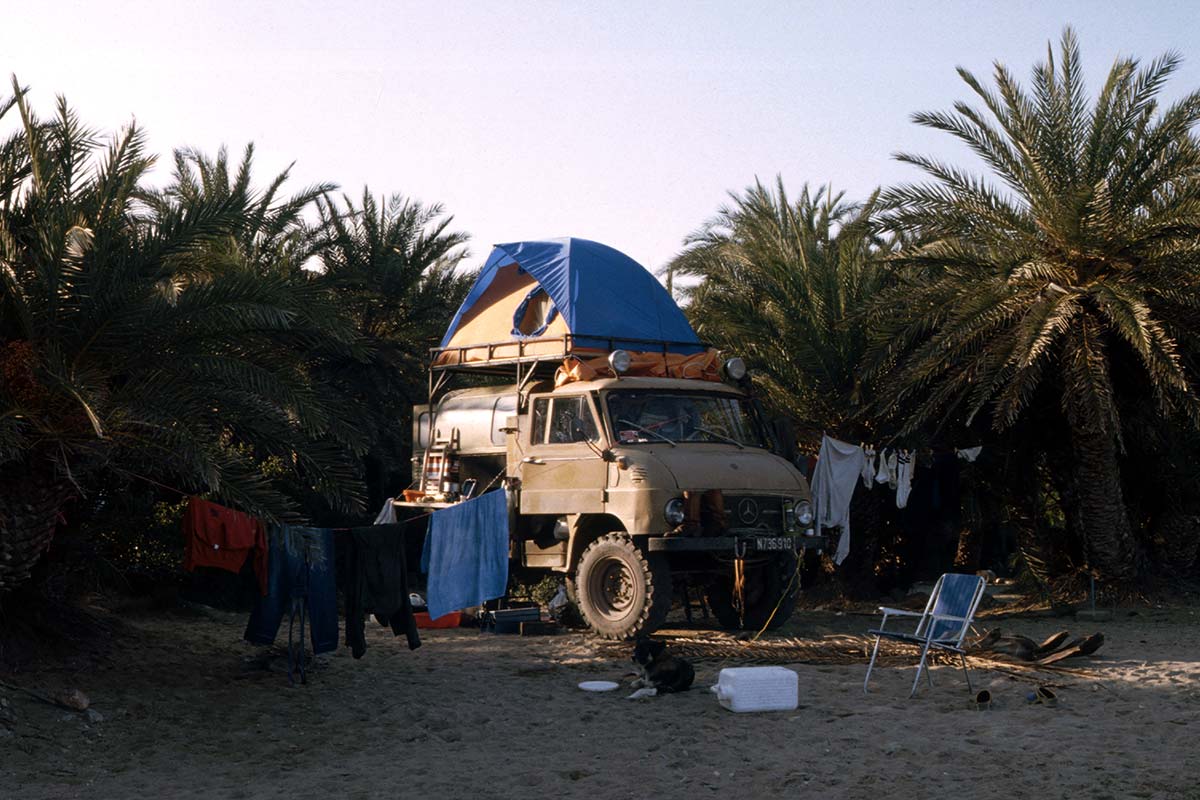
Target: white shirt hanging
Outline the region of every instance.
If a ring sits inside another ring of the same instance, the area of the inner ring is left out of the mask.
[[[841,532],[834,559],[839,565],[849,553],[850,535],[849,509],[852,496],[863,470],[864,454],[861,447],[824,436],[811,483],[817,533],[822,528],[841,527]]]

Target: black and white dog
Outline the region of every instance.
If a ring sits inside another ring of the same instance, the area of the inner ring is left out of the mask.
[[[691,687],[695,677],[694,668],[687,660],[666,653],[666,646],[664,642],[644,637],[637,639],[631,660],[639,667],[640,676],[631,684],[636,690],[628,699],[637,699],[656,696],[661,693],[683,692]]]

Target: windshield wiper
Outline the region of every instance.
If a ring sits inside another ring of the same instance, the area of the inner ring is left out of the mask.
[[[717,438],[734,445],[741,449],[745,449],[744,445],[730,437],[702,427],[696,427],[694,430]]]
[[[655,437],[667,443],[673,447],[678,446],[675,442],[661,434],[657,432],[642,426],[637,423],[624,419],[618,418],[617,423],[629,425],[636,429]]]

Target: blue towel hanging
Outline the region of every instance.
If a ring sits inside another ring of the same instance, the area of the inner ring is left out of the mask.
[[[432,513],[422,556],[422,570],[428,573],[427,604],[430,617],[435,618],[503,596],[507,592],[508,569],[508,505],[505,491],[498,490]]]

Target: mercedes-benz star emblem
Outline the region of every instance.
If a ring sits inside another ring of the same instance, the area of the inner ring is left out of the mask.
[[[743,498],[738,505],[738,515],[740,520],[745,524],[753,524],[757,519],[759,512],[758,503],[751,498]]]

